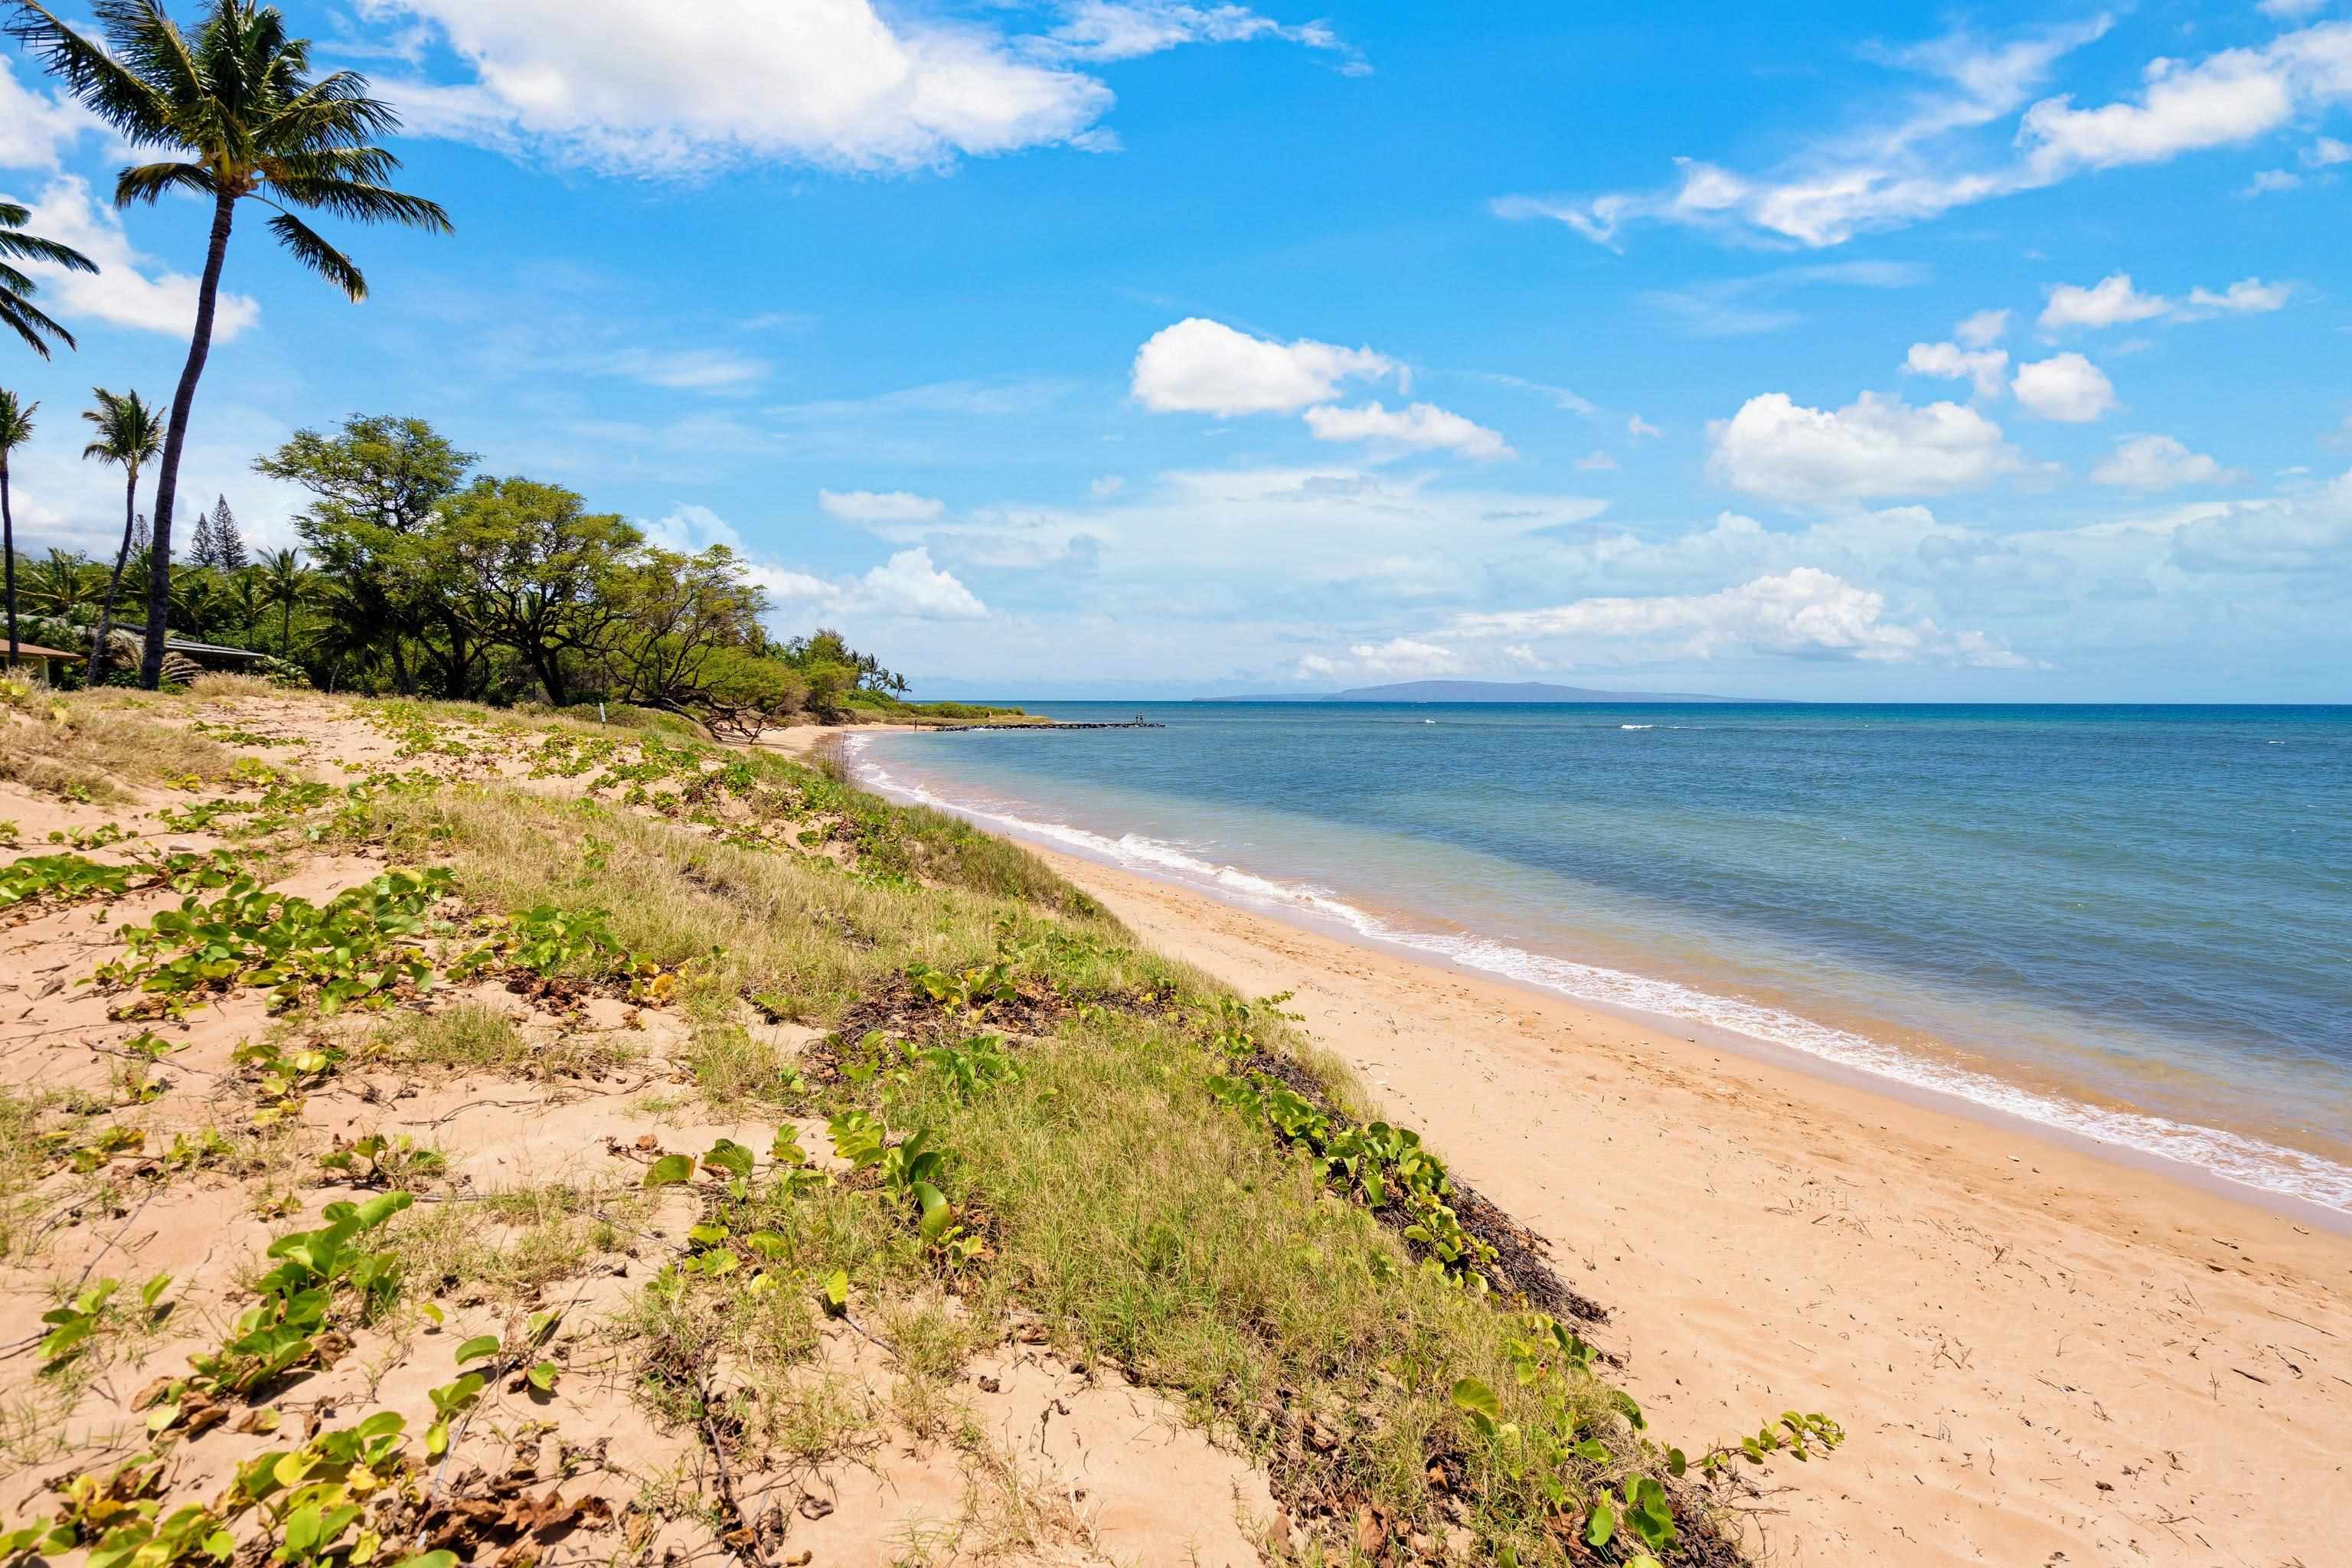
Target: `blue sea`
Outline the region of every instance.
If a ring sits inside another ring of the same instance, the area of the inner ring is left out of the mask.
[[[882,791],[945,805],[1000,829],[1200,888],[1270,911],[1627,1013],[1676,1021],[2200,1170],[2261,1192],[2352,1211],[2352,708],[2066,706],[1118,704],[1032,704],[1066,720],[1149,717],[1165,729],[861,737],[852,764]]]

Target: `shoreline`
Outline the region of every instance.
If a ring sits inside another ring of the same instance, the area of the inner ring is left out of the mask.
[[[2352,1425],[2352,1235],[2280,1199],[1996,1111],[1784,1052],[1737,1048],[1676,1019],[1646,1019],[1307,925],[1013,835],[1168,956],[1194,963],[1249,996],[1291,990],[1308,1035],[1347,1062],[1394,1117],[1422,1131],[1471,1184],[1552,1242],[1560,1271],[1619,1313],[1602,1342],[1626,1354],[1630,1388],[1682,1446],[1730,1440],[1792,1404],[1841,1419],[1855,1440],[1829,1462],[1764,1480],[1796,1487],[1761,1532],[1771,1548],[1799,1562],[2047,1563],[2055,1550],[2084,1559],[2212,1563],[2226,1539],[2244,1563],[2285,1562],[2321,1541],[2350,1541]],[[817,731],[788,749],[807,752],[834,739],[904,728],[861,725]]]

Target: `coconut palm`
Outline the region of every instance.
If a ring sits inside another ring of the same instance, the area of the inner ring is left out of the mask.
[[[260,552],[256,568],[261,580],[263,603],[281,610],[281,632],[278,658],[290,658],[290,620],[292,610],[310,596],[312,572],[303,564],[299,550],[290,549]]]
[[[38,289],[34,280],[5,259],[0,259],[0,320],[45,359],[51,355],[47,339],[53,337],[74,348],[75,341],[68,331],[30,303],[30,296]],[[29,209],[18,204],[0,201],[0,258],[48,262],[79,271],[96,273],[98,266],[83,254],[63,244],[24,233],[22,226],[31,218]]]
[[[83,412],[81,417],[98,428],[99,436],[84,447],[83,458],[121,465],[125,470],[125,520],[122,540],[105,593],[91,651],[87,679],[94,686],[101,678],[114,607],[131,553],[136,518],[136,490],[141,469],[157,455],[164,436],[155,412],[134,390],[117,395],[100,386],[92,391],[98,405]],[[160,647],[162,635],[151,628],[149,640]]]
[[[13,519],[9,489],[9,460],[14,450],[28,441],[33,431],[32,416],[39,404],[22,404],[14,392],[0,389],[0,551],[5,552],[5,580],[7,667],[13,669],[19,656],[16,563],[13,537]]]
[[[33,0],[5,0],[16,11],[7,28],[98,117],[134,147],[161,149],[171,158],[121,170],[114,193],[118,207],[185,192],[209,199],[213,214],[190,350],[170,408],[152,514],[154,556],[148,586],[147,638],[140,680],[151,689],[159,683],[171,593],[170,555],[178,474],[193,399],[209,352],[220,280],[237,203],[253,198],[277,209],[267,224],[285,249],[358,300],[366,295],[365,279],[352,261],[295,215],[293,208],[322,210],[360,223],[397,223],[445,233],[452,226],[439,205],[385,186],[399,160],[373,141],[397,129],[398,117],[388,104],[369,95],[366,78],[346,70],[311,79],[308,41],[289,37],[281,13],[252,0],[210,0],[193,36],[183,34],[156,0],[97,0],[91,8],[103,44],[72,28]]]

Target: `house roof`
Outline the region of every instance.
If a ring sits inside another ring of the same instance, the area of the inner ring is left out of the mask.
[[[179,637],[166,637],[164,646],[167,652],[180,652],[193,657],[206,656],[237,659],[257,660],[269,657],[263,651],[198,642]]]
[[[80,652],[72,652],[21,641],[18,645],[18,656],[39,658],[79,658],[87,657],[87,649]],[[0,647],[5,647],[5,644],[0,644]]]

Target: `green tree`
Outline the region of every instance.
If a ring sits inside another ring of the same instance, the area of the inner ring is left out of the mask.
[[[436,552],[457,563],[459,574],[458,613],[484,639],[512,649],[539,680],[551,705],[566,706],[572,689],[565,660],[602,661],[628,615],[624,595],[614,592],[625,569],[635,563],[643,537],[615,513],[587,513],[583,498],[567,489],[524,479],[482,477],[443,506]]]
[[[33,0],[11,0],[16,14],[7,28],[98,117],[134,147],[162,149],[176,157],[121,170],[114,191],[118,207],[186,192],[210,200],[212,219],[189,353],[171,406],[153,510],[154,542],[142,684],[152,689],[159,683],[171,593],[170,556],[178,472],[193,400],[208,354],[226,251],[238,201],[256,198],[278,209],[267,225],[286,249],[358,301],[368,291],[361,270],[291,210],[322,210],[361,223],[397,223],[446,233],[452,226],[438,204],[386,186],[399,161],[374,142],[398,127],[392,107],[369,94],[366,78],[346,70],[311,79],[308,41],[289,37],[279,11],[247,0],[210,0],[194,37],[184,36],[155,0],[97,0],[92,8],[103,45],[69,26]]]
[[[301,486],[315,499],[295,520],[317,567],[343,586],[338,602],[364,602],[366,625],[391,632],[370,647],[390,665],[400,690],[414,690],[404,640],[415,639],[436,668],[437,689],[445,697],[466,698],[476,694],[478,653],[474,630],[457,608],[452,564],[433,549],[427,538],[437,508],[457,490],[475,460],[420,419],[384,416],[352,416],[332,435],[303,429],[276,451],[255,459],[256,471]]]
[[[291,616],[295,608],[310,598],[313,573],[304,565],[299,551],[290,548],[276,551],[263,550],[255,567],[260,577],[264,605],[279,609],[282,620],[278,658],[291,659]]]
[[[132,553],[137,519],[135,501],[140,470],[155,457],[163,441],[163,432],[152,407],[145,404],[134,389],[118,396],[103,387],[92,388],[97,406],[83,412],[81,417],[95,426],[99,435],[82,450],[84,458],[121,465],[125,472],[124,534],[107,585],[86,676],[89,684],[96,685],[101,678],[112,615],[127,564]],[[151,629],[150,639],[160,647],[161,635]]]
[[[10,487],[10,460],[14,451],[30,439],[33,430],[32,416],[39,404],[22,404],[14,392],[0,389],[0,550],[5,552],[6,641],[8,668],[14,668],[19,657],[16,577]]]
[[[6,260],[0,260],[0,319],[46,360],[51,355],[47,338],[54,337],[71,348],[76,342],[69,331],[33,305],[29,298],[37,291],[37,283]],[[47,262],[93,274],[99,267],[87,257],[64,244],[23,233],[23,226],[30,218],[29,209],[18,204],[0,201],[0,258]]]
[[[724,545],[690,555],[654,548],[612,574],[603,591],[618,607],[621,635],[611,639],[601,658],[611,693],[642,706],[682,711],[710,700],[715,683],[723,679],[740,688],[751,679],[735,655],[755,651],[761,640],[758,619],[767,607],[765,593],[748,580],[742,563]],[[766,707],[739,694],[731,700]]]

